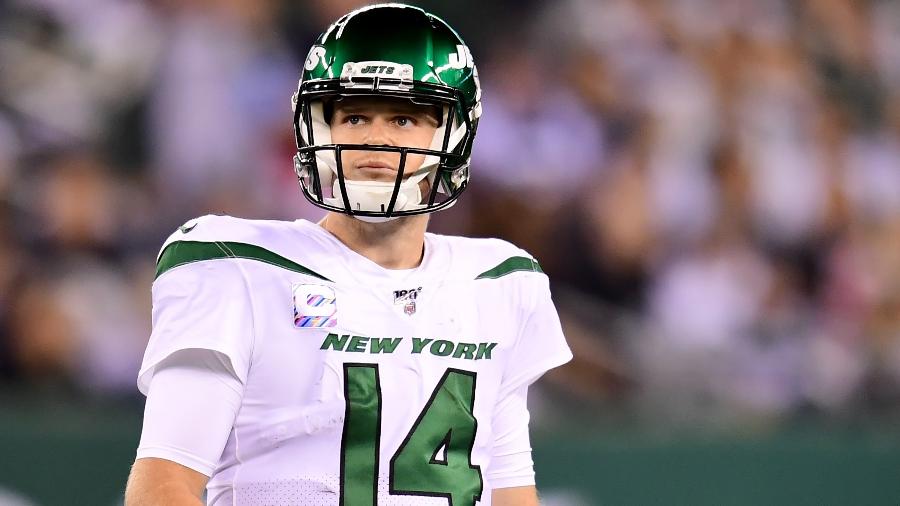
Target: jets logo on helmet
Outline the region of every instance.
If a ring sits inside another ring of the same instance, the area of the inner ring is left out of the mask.
[[[470,51],[467,46],[461,44],[456,46],[457,52],[449,55],[449,63],[452,69],[462,69],[468,67],[474,67],[473,59]]]
[[[380,221],[397,217],[431,212],[452,206],[468,184],[471,150],[481,112],[481,91],[476,67],[468,47],[454,30],[441,19],[419,8],[400,4],[381,4],[358,9],[341,18],[321,35],[309,52],[293,103],[295,136],[298,150],[294,162],[302,193],[312,203],[327,210],[345,213],[367,221]],[[327,114],[329,102],[354,95],[388,97],[411,100],[414,104],[433,107],[441,117],[430,146],[424,149],[418,147],[333,143]],[[401,161],[396,182],[354,181],[345,178],[340,153],[355,150],[399,153]],[[403,165],[409,154],[425,156],[422,165],[414,170]]]
[[[321,46],[313,46],[310,51],[304,66],[305,70],[309,71],[315,69],[315,67],[321,64],[324,66],[326,64],[325,57],[326,49]]]

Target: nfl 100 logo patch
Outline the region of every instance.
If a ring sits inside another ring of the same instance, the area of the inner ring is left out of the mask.
[[[320,328],[335,327],[337,323],[337,306],[335,293],[333,288],[325,285],[305,284],[294,284],[292,288],[293,298],[293,316],[294,326],[298,328]]]
[[[393,293],[395,306],[403,305],[404,314],[411,316],[416,313],[416,301],[423,287],[413,288],[414,289],[396,290]]]

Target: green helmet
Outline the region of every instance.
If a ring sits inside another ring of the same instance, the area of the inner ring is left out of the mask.
[[[321,34],[309,52],[297,91],[293,97],[295,134],[298,150],[293,162],[303,193],[312,204],[328,210],[349,214],[367,221],[381,221],[401,216],[431,212],[451,206],[467,186],[472,145],[481,113],[481,93],[477,71],[468,48],[456,32],[443,20],[419,8],[401,4],[381,4],[358,9],[342,17]],[[404,98],[419,104],[437,106],[443,116],[429,149],[400,146],[333,143],[327,113],[329,102],[349,96],[374,96]],[[351,181],[345,178],[340,154],[347,150],[400,152],[400,165],[395,182]],[[405,174],[405,161],[409,154],[425,155],[423,165],[411,174]],[[427,178],[428,184],[419,184]]]

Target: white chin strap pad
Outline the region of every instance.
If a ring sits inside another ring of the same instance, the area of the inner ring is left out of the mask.
[[[395,186],[393,182],[371,181],[354,181],[345,179],[347,198],[353,211],[386,212]],[[426,173],[420,173],[409,178],[401,183],[393,211],[402,211],[419,209],[425,206],[421,205],[422,196],[418,183],[425,177]],[[336,197],[324,199],[327,204],[345,208],[339,181],[335,180],[333,184],[333,193]],[[364,221],[386,221],[394,218],[374,218],[354,216]]]

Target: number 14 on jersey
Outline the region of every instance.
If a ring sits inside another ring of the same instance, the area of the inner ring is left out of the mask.
[[[414,495],[446,498],[449,506],[473,506],[481,497],[483,482],[480,467],[472,464],[471,457],[478,423],[473,414],[476,382],[476,373],[450,368],[444,374],[404,440],[390,460],[389,489],[391,495]],[[344,392],[346,407],[341,449],[341,473],[340,506],[377,506],[382,402],[378,364],[344,364]]]

